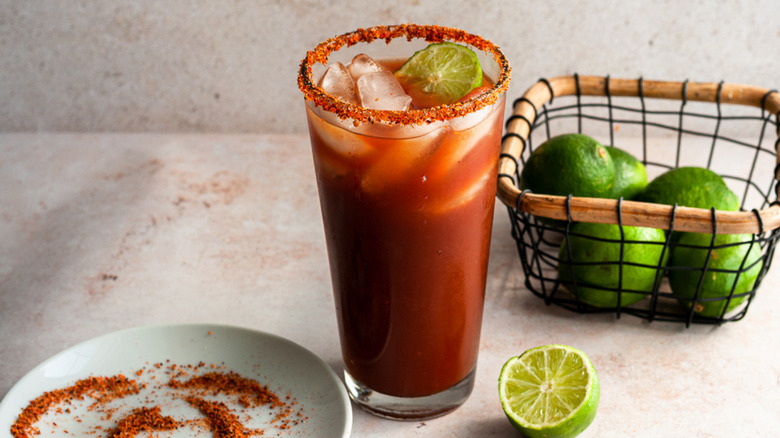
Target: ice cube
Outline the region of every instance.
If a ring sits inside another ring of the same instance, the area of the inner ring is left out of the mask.
[[[367,194],[377,194],[387,189],[396,188],[405,182],[420,180],[425,174],[425,170],[431,157],[440,145],[447,130],[442,127],[423,136],[404,139],[374,139],[376,153],[371,160],[367,160],[368,165],[363,172],[363,178],[361,182],[361,187]]]
[[[476,150],[478,147],[483,148],[490,147],[490,144],[498,145],[502,131],[501,111],[497,111],[498,107],[494,105],[459,118],[449,120],[448,125],[453,131],[446,144],[437,151],[437,155],[434,160],[435,164],[430,171],[431,179],[436,181],[447,178],[452,173],[466,160],[481,159],[484,153]],[[461,131],[456,128],[463,128],[467,127]],[[483,114],[487,111],[492,111],[491,113]]]
[[[405,111],[409,109],[412,98],[406,94],[398,81],[392,73],[388,71],[379,71],[361,76],[357,81],[357,90],[361,105],[365,108],[380,110]]]
[[[307,103],[307,110],[311,136],[316,135],[321,142],[323,144],[345,160],[353,158],[361,158],[371,153],[373,149],[363,136],[350,132],[351,123],[347,124],[332,113],[320,109],[312,104]]]
[[[494,173],[490,169],[486,169],[472,182],[464,189],[459,192],[451,192],[452,196],[448,199],[439,199],[440,203],[433,205],[431,209],[435,214],[445,214],[463,206],[470,202],[476,197],[484,192],[488,187],[488,183],[494,180]]]
[[[456,131],[465,131],[481,123],[492,114],[499,104],[498,103],[484,107],[477,111],[463,115],[463,116],[454,118],[449,121],[452,128]]]
[[[338,98],[346,102],[358,104],[355,83],[345,66],[339,62],[335,62],[328,67],[320,81],[320,88],[330,95]]]
[[[363,54],[358,54],[353,59],[347,68],[352,78],[356,81],[361,77],[367,74],[374,73],[387,70],[383,66],[375,61],[367,55]]]

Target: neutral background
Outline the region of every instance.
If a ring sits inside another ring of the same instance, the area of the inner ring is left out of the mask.
[[[276,0],[254,1],[230,0],[98,0],[92,1],[0,0],[0,131],[304,133],[305,127],[302,98],[295,81],[298,65],[307,50],[323,39],[360,27],[407,22],[439,24],[463,28],[500,44],[514,67],[509,97],[515,98],[541,77],[576,73],[657,79],[735,82],[771,88],[780,88],[780,0],[726,1],[510,1],[394,0],[390,2],[343,0]]]

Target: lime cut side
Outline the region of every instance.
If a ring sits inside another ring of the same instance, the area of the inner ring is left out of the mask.
[[[469,48],[458,44],[446,42],[432,44],[414,54],[394,73],[401,83],[411,90],[420,92],[437,97],[441,104],[448,104],[456,101],[464,96],[473,89],[481,86],[483,79],[482,69],[476,54]]]
[[[499,379],[499,396],[502,407],[510,422],[519,430],[529,437],[568,438],[576,436],[586,429],[595,417],[600,395],[600,385],[593,365],[584,353],[572,347],[561,345],[547,345],[528,350],[521,355],[510,359],[503,366]]]

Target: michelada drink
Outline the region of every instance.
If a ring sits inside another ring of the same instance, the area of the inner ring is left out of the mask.
[[[363,29],[325,41],[309,53],[301,65],[299,84],[306,97],[306,108],[338,320],[347,387],[353,400],[371,412],[393,418],[428,418],[446,413],[463,403],[472,390],[479,343],[503,120],[505,92],[509,81],[509,65],[497,47],[482,38],[454,29],[435,26],[399,25]]]

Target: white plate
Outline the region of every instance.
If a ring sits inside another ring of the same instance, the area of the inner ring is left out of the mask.
[[[158,384],[159,380],[149,380],[154,374],[156,379],[165,378],[163,373],[148,372],[137,377],[132,373],[140,369],[149,369],[156,363],[186,365],[195,365],[200,362],[219,365],[223,371],[233,371],[245,377],[257,380],[282,397],[288,394],[298,402],[293,408],[306,419],[283,431],[266,423],[272,417],[262,418],[263,412],[253,417],[256,424],[246,425],[263,428],[265,437],[285,437],[314,436],[326,438],[346,437],[350,435],[352,420],[351,406],[344,385],[327,364],[305,348],[278,336],[242,328],[220,325],[197,324],[142,327],[103,335],[70,348],[50,358],[25,375],[7,394],[0,404],[0,437],[11,437],[10,428],[23,408],[33,399],[46,391],[70,386],[78,380],[91,376],[110,376],[122,374],[142,382]],[[69,436],[81,436],[80,429],[85,435],[96,423],[106,427],[106,422],[85,410],[80,415],[81,423],[63,414],[56,415],[59,430],[69,429]],[[161,413],[179,419],[198,419],[198,412],[189,406],[163,405]],[[196,436],[205,431],[184,427],[172,432],[166,432],[165,437]],[[121,401],[121,407],[127,411],[149,402],[148,398],[128,398]],[[45,429],[45,421],[40,421],[43,436],[54,436]],[[114,415],[114,423],[121,414]]]

